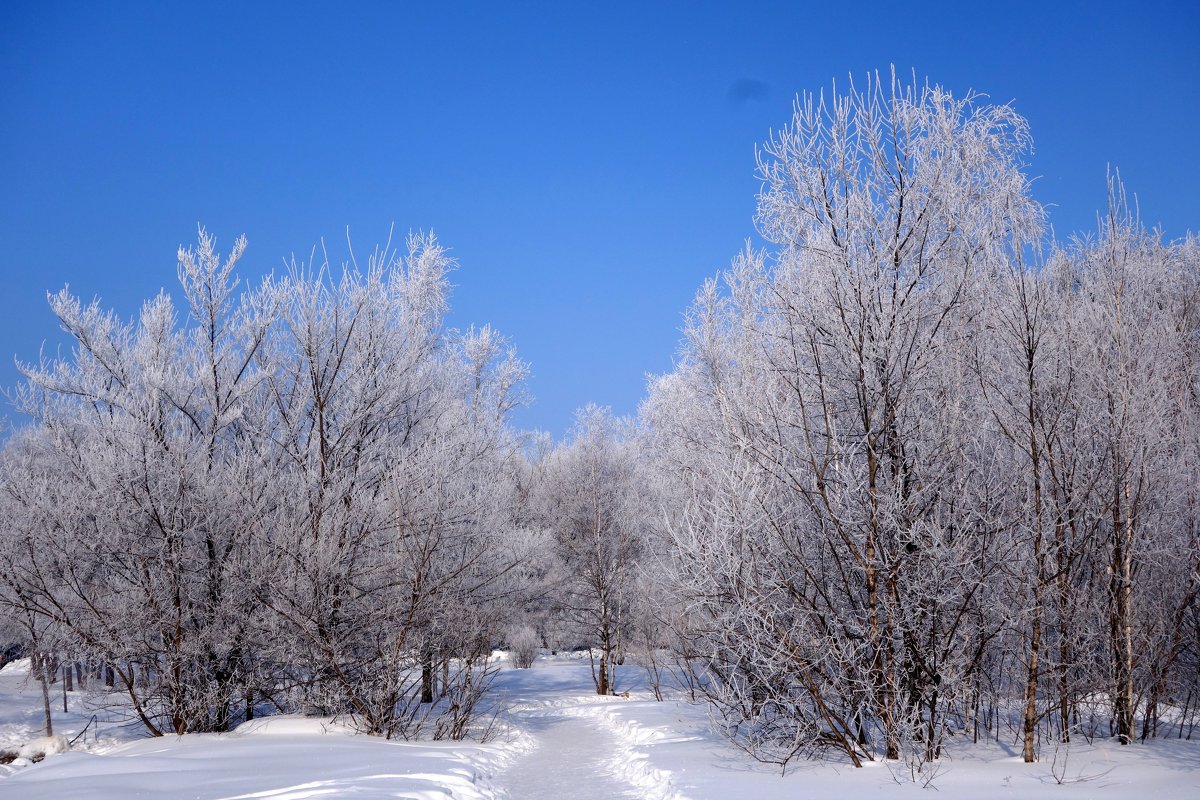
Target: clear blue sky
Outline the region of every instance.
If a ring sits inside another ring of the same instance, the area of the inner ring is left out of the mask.
[[[645,373],[670,369],[682,313],[703,279],[723,268],[753,230],[755,145],[789,120],[792,96],[894,64],[958,91],[973,88],[1015,105],[1031,122],[1036,148],[1030,168],[1059,233],[1090,226],[1103,199],[1106,165],[1116,165],[1140,200],[1143,217],[1173,237],[1200,225],[1200,3],[1172,3],[569,3],[39,3],[2,0],[0,18],[0,385],[17,381],[10,354],[29,359],[61,339],[43,296],[64,284],[131,317],[145,298],[175,283],[174,253],[202,221],[226,246],[243,231],[251,243],[241,271],[247,279],[277,268],[290,252],[305,256],[321,236],[340,254],[347,224],[360,253],[389,231],[433,228],[458,258],[453,323],[493,323],[533,365],[535,404],[517,418],[521,425],[563,432],[577,407],[591,400],[631,414],[643,393]]]

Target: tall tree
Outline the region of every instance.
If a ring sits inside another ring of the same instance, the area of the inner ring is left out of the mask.
[[[592,665],[596,693],[603,695],[615,692],[614,673],[630,628],[635,572],[642,543],[643,494],[638,483],[637,457],[630,422],[614,418],[608,410],[591,405],[579,411],[570,438],[549,454],[537,504],[541,523],[549,530],[563,576],[558,599],[561,611],[590,647],[599,648],[599,660]]]
[[[1029,139],[1024,121],[1007,106],[988,105],[973,94],[958,100],[939,87],[872,79],[863,90],[799,100],[790,126],[766,144],[760,162],[759,228],[773,248],[769,253],[746,252],[724,276],[726,292],[712,282],[701,292],[690,318],[679,374],[688,395],[712,406],[697,414],[677,407],[673,431],[693,442],[715,420],[725,454],[705,484],[691,486],[678,535],[680,548],[701,561],[694,573],[724,574],[723,590],[689,594],[690,602],[722,604],[711,612],[720,635],[716,674],[734,718],[731,728],[754,748],[774,737],[786,743],[782,757],[822,742],[836,744],[856,763],[869,755],[870,728],[878,728],[884,756],[896,759],[909,741],[928,759],[937,756],[941,713],[961,688],[962,664],[948,657],[993,563],[996,495],[988,486],[990,452],[980,439],[963,353],[977,332],[978,287],[1039,231],[1041,216],[1019,166]]]

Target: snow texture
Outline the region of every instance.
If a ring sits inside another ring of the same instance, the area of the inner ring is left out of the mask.
[[[803,762],[781,777],[778,770],[752,761],[709,732],[705,709],[679,698],[655,703],[637,667],[617,668],[618,696],[600,697],[593,693],[589,666],[580,657],[542,657],[527,670],[503,669],[495,685],[505,707],[500,740],[484,744],[391,741],[360,735],[336,720],[286,716],[254,720],[225,735],[205,734],[124,740],[130,734],[111,724],[73,751],[47,757],[42,763],[8,770],[12,776],[0,780],[0,799],[91,798],[98,800],[187,797],[208,800],[303,800],[328,797],[499,800],[634,798],[661,800],[750,797],[760,800],[838,796],[915,797],[924,784],[896,764],[873,763],[857,771],[840,762]],[[1060,749],[1044,744],[1040,763],[1023,764],[1016,740],[985,745],[953,744],[936,768],[933,785],[948,797],[1044,799],[1126,797],[1132,789],[1166,800],[1200,797],[1200,746],[1191,741],[1163,740],[1123,747],[1106,741]],[[0,672],[2,746],[39,743],[40,691],[18,664]],[[55,716],[64,741],[91,718],[77,713]]]

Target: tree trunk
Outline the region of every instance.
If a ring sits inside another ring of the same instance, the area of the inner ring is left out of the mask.
[[[607,653],[602,653],[600,658],[599,669],[596,684],[596,690],[598,695],[607,695],[609,692],[608,667],[608,658]]]
[[[1037,712],[1036,705],[1042,625],[1041,614],[1041,592],[1039,586],[1034,593],[1034,612],[1031,628],[1030,659],[1028,666],[1025,696],[1025,706],[1023,722],[1023,761],[1031,764],[1036,761],[1035,745],[1037,725]]]
[[[421,691],[420,702],[424,704],[430,704],[434,702],[434,669],[432,653],[425,653],[422,658],[421,687]]]
[[[1058,654],[1059,661],[1058,670],[1059,695],[1058,702],[1061,742],[1070,743],[1071,725],[1071,691],[1069,673],[1071,658],[1071,650],[1067,632],[1071,629],[1069,618],[1071,584],[1070,580],[1071,568],[1071,558],[1066,549],[1066,528],[1061,513],[1055,523],[1058,599],[1058,612],[1060,627]]]
[[[53,731],[51,704],[49,686],[50,681],[47,672],[49,659],[43,654],[35,653],[32,658],[32,665],[37,673],[42,690],[44,711],[44,727],[46,736],[53,736]]]
[[[1131,524],[1128,507],[1123,515],[1121,499],[1128,499],[1129,488],[1127,484],[1119,495],[1113,511],[1114,537],[1110,585],[1112,609],[1110,613],[1110,621],[1114,667],[1114,691],[1116,736],[1121,744],[1132,743],[1134,725],[1132,619],[1131,603],[1132,587],[1132,547]]]

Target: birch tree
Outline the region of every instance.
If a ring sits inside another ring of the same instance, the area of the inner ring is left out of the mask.
[[[599,649],[599,660],[591,663],[597,695],[615,693],[614,674],[629,632],[636,566],[642,545],[642,505],[631,428],[628,422],[613,418],[610,412],[593,405],[579,411],[569,440],[549,454],[538,504],[541,522],[549,531],[563,576],[557,602],[561,611],[589,646]]]

